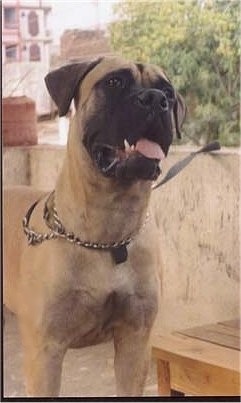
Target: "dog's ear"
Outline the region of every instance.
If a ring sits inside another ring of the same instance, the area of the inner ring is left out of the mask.
[[[52,98],[57,105],[58,109],[59,116],[65,116],[69,109],[72,99],[74,98],[79,84],[84,78],[101,60],[101,58],[97,59],[98,60],[87,62],[69,64],[57,69],[50,72],[45,78],[45,82],[48,90]]]
[[[177,137],[180,139],[181,137],[181,128],[186,116],[187,110],[187,108],[184,100],[182,96],[177,92],[176,93],[176,99],[173,110],[175,124]]]

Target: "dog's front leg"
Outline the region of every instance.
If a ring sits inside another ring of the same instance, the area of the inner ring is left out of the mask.
[[[150,346],[149,342],[150,334],[150,329],[145,329],[135,330],[128,326],[115,328],[114,336],[115,358],[115,371],[117,390],[117,396],[140,396],[142,395],[149,367],[150,357]]]
[[[23,347],[24,369],[26,393],[28,397],[56,397],[59,395],[63,360],[66,350],[57,343],[30,327],[29,323],[20,322],[20,328]]]

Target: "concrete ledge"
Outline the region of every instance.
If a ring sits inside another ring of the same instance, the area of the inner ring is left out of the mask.
[[[231,319],[239,315],[239,275],[240,261],[239,212],[240,184],[240,150],[235,148],[225,148],[216,153],[199,155],[182,173],[159,189],[153,192],[152,201],[156,208],[156,218],[160,231],[160,245],[162,252],[164,264],[162,274],[161,302],[157,326],[163,329],[183,328],[216,321]],[[4,176],[4,185],[26,184],[45,190],[52,190],[62,163],[65,151],[65,146],[41,145],[30,147],[5,148],[3,154]],[[184,147],[173,147],[167,159],[163,164],[163,176],[171,166],[195,149]]]
[[[6,187],[6,185],[30,185],[30,173],[29,154],[30,156],[29,150],[25,147],[7,147],[3,149],[3,183]]]
[[[58,173],[61,167],[65,151],[65,146],[61,145],[45,145],[44,144],[35,146],[3,147],[3,182],[5,186],[10,185],[30,185],[45,190],[51,190],[54,186]],[[197,148],[182,146],[172,146],[172,149],[168,156],[167,160],[162,164],[163,168],[163,176],[170,166],[190,153],[197,150]],[[235,160],[240,158],[241,153],[239,148],[227,148],[223,147],[221,151],[212,154],[212,158],[220,159],[225,156]],[[196,161],[201,158],[204,158],[202,170],[202,176],[208,172],[210,167],[206,162],[210,155],[205,154],[196,157]],[[192,171],[192,168],[196,162],[194,161],[183,173],[187,170],[190,175]],[[238,166],[235,175],[239,175],[239,168]]]
[[[4,186],[11,185],[30,185],[43,190],[50,190],[54,188],[56,178],[61,167],[65,151],[65,146],[55,145],[36,145],[38,146],[20,147],[5,147],[3,150],[3,182]]]

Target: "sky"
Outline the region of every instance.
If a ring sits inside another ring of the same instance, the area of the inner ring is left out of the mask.
[[[113,19],[113,15],[112,10],[113,4],[117,2],[117,0],[52,0],[47,2],[50,3],[52,7],[52,15],[50,21],[50,29],[52,30],[54,42],[58,44],[61,34],[67,29],[88,29],[100,27],[101,28]]]

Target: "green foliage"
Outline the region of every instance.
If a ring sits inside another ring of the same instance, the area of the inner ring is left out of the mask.
[[[113,49],[127,58],[159,65],[166,70],[173,83],[185,98],[189,110],[187,123],[184,128],[187,138],[192,139],[196,144],[207,142],[213,139],[219,139],[225,145],[239,145],[239,93],[240,87],[239,78],[240,36],[239,21],[240,17],[239,0],[172,0],[146,1],[124,0],[116,5],[116,13],[118,18],[110,27],[110,35]]]

